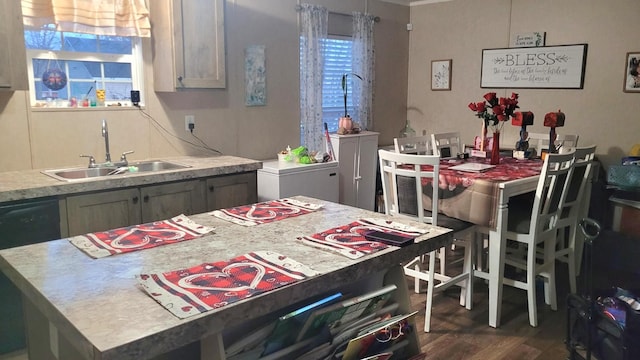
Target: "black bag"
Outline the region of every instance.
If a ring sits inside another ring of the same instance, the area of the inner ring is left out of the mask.
[[[585,294],[570,294],[567,299],[567,324],[566,345],[569,352],[569,359],[591,359],[592,355],[601,360],[633,360],[640,359],[640,311],[633,310],[631,306],[626,302],[615,300],[615,306],[616,313],[608,306],[623,289],[612,287],[602,290],[594,290],[592,281],[593,271],[593,241],[600,233],[600,227],[598,223],[590,219],[585,219],[579,224],[585,236],[584,267],[586,274]],[[611,317],[624,318],[624,325]],[[640,293],[636,290],[631,292],[637,297]]]
[[[616,360],[623,360],[640,359],[640,312],[632,309],[627,304],[623,303],[626,321],[624,326],[612,318],[595,300],[575,294],[570,294],[567,299],[568,313],[567,311],[568,323],[567,346],[570,353],[569,359],[589,359],[592,353],[597,359]],[[601,292],[599,298],[613,296],[615,291]],[[579,355],[584,352],[585,356]]]

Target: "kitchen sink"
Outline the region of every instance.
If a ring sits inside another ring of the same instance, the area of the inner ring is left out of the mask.
[[[134,172],[140,172],[159,171],[179,169],[187,168],[190,166],[163,161],[148,161],[146,162],[135,162],[129,164],[129,171]]]
[[[93,168],[72,168],[48,170],[42,171],[42,173],[49,176],[62,181],[73,181],[106,177],[115,177],[129,174],[155,172],[188,168],[191,166],[164,161],[144,161],[128,163],[128,166],[117,167],[113,166],[108,166]]]

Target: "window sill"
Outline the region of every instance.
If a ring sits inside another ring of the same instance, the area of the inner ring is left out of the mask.
[[[32,106],[31,109],[34,112],[72,112],[95,111],[117,111],[136,110],[145,109],[144,105],[137,106],[133,106],[127,103],[124,105],[96,106],[94,107],[62,107],[50,106],[52,107],[44,106]]]

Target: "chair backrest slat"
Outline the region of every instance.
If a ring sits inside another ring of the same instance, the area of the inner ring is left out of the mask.
[[[542,150],[548,150],[550,137],[549,133],[531,133],[531,131],[528,135],[529,148],[533,148],[536,149],[537,154],[540,155]],[[556,147],[561,146],[560,152],[568,152],[571,148],[576,148],[578,143],[579,135],[573,134],[557,134],[555,145]]]
[[[575,148],[575,160],[572,178],[566,196],[562,212],[562,217],[565,218],[569,217],[573,218],[577,221],[578,214],[581,208],[588,182],[590,182],[592,178],[592,174],[593,164],[595,156],[596,146],[592,146]]]
[[[450,132],[446,133],[435,133],[431,134],[432,146],[434,155],[438,155],[442,158],[454,157],[458,154],[462,152],[462,148],[460,140],[460,136],[459,132]]]
[[[433,153],[430,136],[416,136],[414,137],[394,138],[394,145],[396,153],[406,153],[422,155],[432,155]]]
[[[390,215],[409,217],[415,220],[431,224],[437,224],[438,204],[438,183],[440,163],[439,155],[420,155],[396,153],[380,149],[379,154],[380,169],[385,207],[385,212]],[[400,195],[411,189],[401,189],[400,187],[405,185],[415,187],[416,205],[417,215],[403,210]],[[431,181],[433,190],[431,195],[432,207],[431,216],[425,216],[423,202],[423,184]]]
[[[534,202],[530,228],[530,232],[534,232],[539,236],[535,241],[541,241],[545,239],[543,235],[555,231],[561,210],[563,207],[573,172],[573,166],[575,158],[575,151],[562,154],[549,154],[545,159],[537,186]]]

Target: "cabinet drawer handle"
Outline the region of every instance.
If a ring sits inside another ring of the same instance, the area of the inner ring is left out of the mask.
[[[133,204],[137,204],[139,199],[138,196],[134,196],[132,200]]]
[[[334,173],[330,173],[329,176],[335,176],[338,174]]]
[[[215,188],[214,186],[209,186],[209,190],[210,192],[214,192]]]
[[[143,197],[143,200],[146,204],[149,200],[149,197],[150,196],[146,195]]]

